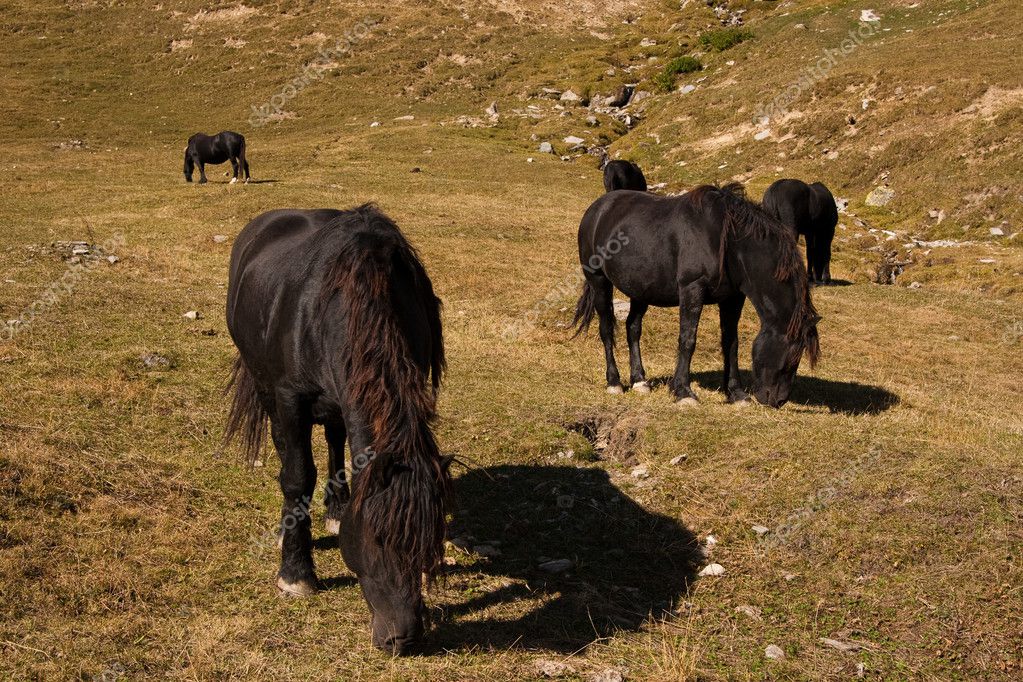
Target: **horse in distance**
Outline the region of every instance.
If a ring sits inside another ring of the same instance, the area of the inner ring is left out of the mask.
[[[643,192],[647,191],[647,184],[644,174],[637,164],[623,160],[616,160],[608,162],[603,171],[603,180],[606,193],[616,190],[631,190]]]
[[[205,164],[220,164],[230,160],[233,172],[232,184],[239,180],[239,172],[243,172],[245,183],[249,182],[250,178],[249,164],[246,158],[246,142],[243,135],[229,131],[224,131],[212,136],[197,132],[189,138],[184,155],[184,175],[186,182],[192,182],[194,168],[198,166],[200,177],[199,183],[204,184],[208,181],[205,172]]]
[[[830,271],[831,249],[838,220],[838,211],[834,197],[824,184],[817,182],[810,184],[794,179],[783,179],[775,182],[766,190],[762,203],[765,210],[790,228],[797,235],[804,235],[806,246],[807,272],[813,284],[829,284],[832,280]]]

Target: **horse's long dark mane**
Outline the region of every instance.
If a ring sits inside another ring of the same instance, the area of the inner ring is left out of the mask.
[[[347,314],[346,342],[340,354],[345,371],[348,399],[362,410],[373,435],[371,461],[353,480],[353,502],[381,541],[403,559],[402,570],[433,575],[442,560],[446,506],[452,482],[430,428],[436,417],[436,397],[445,365],[439,301],[415,251],[393,223],[372,204],[349,211],[342,219],[349,233],[323,283],[323,301],[338,297]],[[426,317],[429,330],[430,357],[427,372],[415,363],[407,327],[413,323],[401,317],[410,306]]]
[[[820,351],[816,324],[820,318],[813,304],[805,266],[800,254],[796,238],[788,227],[770,215],[757,203],[748,198],[744,187],[735,181],[724,186],[704,185],[696,188],[687,194],[698,207],[706,208],[711,201],[720,201],[724,211],[724,220],[719,249],[719,272],[723,279],[726,269],[726,254],[730,243],[736,240],[749,239],[774,243],[778,260],[774,275],[778,282],[792,282],[796,289],[796,304],[786,331],[787,340],[799,342],[788,361],[796,364],[805,350],[812,368],[817,364]]]

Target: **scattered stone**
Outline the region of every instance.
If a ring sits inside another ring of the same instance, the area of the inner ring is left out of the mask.
[[[768,527],[760,525],[752,525],[751,529],[758,537],[762,537],[771,531]]]
[[[607,106],[618,108],[626,106],[631,99],[634,93],[634,86],[628,85],[622,85],[611,97],[607,103]]]
[[[766,647],[765,652],[765,657],[772,660],[780,660],[785,658],[785,654],[783,650],[777,645],[771,644]]]
[[[895,197],[895,191],[887,186],[874,188],[867,196],[865,202],[868,206],[881,207],[885,206],[891,202]]]
[[[533,163],[534,161],[534,159],[532,157],[528,157],[526,160],[527,163]]]
[[[718,542],[717,538],[713,534],[709,534],[705,539],[705,546],[709,549],[713,549]]]
[[[912,281],[908,286],[909,289],[919,289],[923,286],[922,285],[919,281]]]
[[[977,262],[984,264],[992,264],[996,263],[996,260],[992,258],[982,258],[977,260],[979,261]]]
[[[735,611],[758,621],[762,620],[762,612],[760,608],[748,605],[740,605],[735,608]]]
[[[929,217],[936,220],[938,225],[942,223],[946,216],[944,210],[940,209],[933,209],[929,211]]]
[[[584,139],[577,136],[567,136],[562,140],[567,144],[577,146],[585,143]]]
[[[842,652],[855,652],[861,650],[862,646],[855,643],[821,637],[820,642],[826,646]]]
[[[991,235],[996,236],[1004,236],[1004,231],[999,227],[992,227],[989,231]]]
[[[547,659],[536,660],[535,666],[538,673],[543,676],[549,678],[556,678],[564,676],[573,672],[571,667],[564,663]]]
[[[648,469],[646,465],[637,465],[632,469],[630,473],[633,478],[642,479],[648,478],[649,474]]]
[[[378,127],[381,125],[380,122],[376,121],[372,121],[370,125],[371,129],[373,127]]]
[[[84,149],[86,145],[83,140],[77,139],[70,139],[70,140],[61,142],[54,146],[57,149],[63,150],[72,149]]]
[[[212,239],[214,243],[225,243],[228,239],[228,235],[216,234],[218,235],[213,235]]]
[[[167,370],[172,368],[173,364],[171,360],[163,356],[156,353],[145,353],[140,356],[140,359],[144,367],[148,369]]]
[[[200,319],[203,316],[197,311],[189,311],[183,314],[183,316],[186,319],[193,321]]]
[[[804,30],[807,28],[805,24],[801,23],[796,23],[793,28],[799,30]]]
[[[574,103],[579,102],[583,99],[580,96],[570,89],[561,94],[560,101],[565,102],[569,102]]]
[[[647,91],[636,91],[632,98],[630,104],[636,104],[651,96],[651,93]]]
[[[540,96],[547,99],[561,99],[562,91],[552,88],[542,88],[540,92]]]
[[[879,22],[881,19],[881,17],[875,13],[874,9],[866,9],[861,11],[859,21],[867,23]]]
[[[557,559],[541,563],[538,567],[541,571],[552,574],[558,574],[566,572],[572,568],[573,562],[568,559]]]
[[[415,119],[415,115],[404,115],[402,116],[396,117],[392,120],[397,121],[411,121]]]
[[[717,563],[711,563],[704,567],[698,574],[701,577],[719,577],[725,575],[726,571],[724,567]]]
[[[590,678],[590,682],[624,682],[624,676],[620,671],[612,668],[609,668],[594,674]]]
[[[599,126],[599,121],[595,116],[591,115],[586,117],[586,122],[589,127],[595,127]]]
[[[861,679],[865,677],[865,663],[859,662],[856,666],[856,675],[857,679]]]
[[[683,454],[675,457],[670,460],[669,464],[673,466],[677,466],[681,463],[687,460],[688,456],[687,454]]]
[[[494,101],[485,109],[485,113],[489,116],[493,118],[498,116],[498,110],[496,101]]]
[[[116,264],[120,259],[118,256],[114,255],[109,255],[106,259],[111,265]]]
[[[640,47],[652,47],[657,45],[656,41],[649,38],[643,38],[640,43]]]
[[[754,135],[754,140],[761,141],[771,136],[771,132],[768,128],[759,132]]]
[[[539,153],[554,153],[553,145],[549,142],[542,142],[538,148]]]
[[[849,200],[844,198],[836,198],[836,207],[839,213],[845,213],[848,208]]]
[[[692,92],[696,89],[696,86],[691,84],[685,84],[678,89],[681,94],[688,94]]]

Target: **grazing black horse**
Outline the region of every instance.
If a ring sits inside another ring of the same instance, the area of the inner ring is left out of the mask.
[[[251,460],[260,450],[267,420],[281,461],[280,486],[283,494],[281,563],[276,586],[287,595],[305,596],[316,591],[309,507],[317,477],[310,438],[313,424],[324,424],[328,450],[327,519],[340,520],[340,543],[345,563],[357,575],[372,616],[372,639],[377,648],[405,655],[423,634],[423,576],[433,577],[443,557],[446,503],[450,492],[449,460],[439,454],[431,429],[444,359],[439,300],[416,253],[392,221],[371,204],[351,210],[276,210],[258,216],[241,231],[232,250],[227,306],[227,326],[239,351],[229,387],[234,393],[226,437],[240,436]],[[344,472],[345,438],[351,445],[353,474],[351,500]]]
[[[603,180],[606,193],[616,190],[631,190],[643,192],[647,191],[647,183],[644,175],[638,165],[630,161],[617,160],[608,162],[603,171]]]
[[[192,182],[193,169],[198,165],[200,176],[200,184],[206,183],[205,164],[220,164],[230,159],[233,170],[232,183],[237,182],[240,169],[244,172],[245,183],[250,180],[249,165],[245,157],[246,145],[244,136],[236,132],[224,131],[212,136],[196,133],[190,137],[184,154],[184,175],[187,182]]]
[[[766,191],[763,200],[763,209],[794,230],[797,235],[804,235],[806,243],[807,271],[813,283],[831,283],[830,269],[831,247],[838,219],[836,202],[831,192],[821,183],[808,184],[802,181],[793,179],[782,179],[773,183]]]
[[[706,304],[719,304],[724,373],[723,383],[730,402],[747,401],[738,373],[738,322],[747,296],[752,301],[762,325],[753,347],[754,394],[760,402],[777,408],[786,402],[801,358],[805,350],[813,367],[819,352],[817,320],[796,242],[788,229],[745,198],[741,185],[703,186],[677,198],[630,191],[608,192],[592,204],[582,218],[578,236],[579,254],[585,281],[575,314],[576,335],[585,331],[596,313],[605,353],[608,392],[623,392],[614,354],[615,319],[612,302],[613,286],[632,299],[626,325],[633,390],[649,392],[640,353],[642,319],[649,306],[680,307],[680,324],[677,368],[670,386],[679,405],[694,404],[696,397],[690,386],[690,367],[701,311]]]

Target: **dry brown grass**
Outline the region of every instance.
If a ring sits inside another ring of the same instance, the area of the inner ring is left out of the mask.
[[[702,406],[680,413],[665,394],[606,396],[597,340],[568,338],[572,293],[546,298],[574,271],[577,218],[600,190],[600,177],[589,159],[568,163],[534,152],[530,124],[507,117],[493,130],[441,125],[501,97],[503,112],[522,105],[513,94],[577,74],[603,73],[608,64],[586,65],[598,49],[641,64],[635,32],[653,30],[671,12],[652,3],[637,24],[615,24],[610,42],[582,33],[559,45],[487,10],[462,21],[459,6],[297,8],[279,17],[270,6],[224,30],[248,45],[231,49],[211,23],[196,32],[190,50],[163,52],[188,17],[217,7],[182,1],[149,13],[95,4],[73,14],[22,2],[4,22],[12,38],[2,50],[8,113],[0,127],[6,155],[1,173],[0,318],[14,317],[68,268],[50,242],[124,235],[119,263],[93,269],[28,331],[0,348],[0,675],[11,678],[92,679],[123,670],[124,678],[486,680],[537,679],[537,660],[563,661],[577,680],[612,667],[632,679],[849,679],[862,663],[869,679],[1015,679],[1023,668],[1021,536],[1023,497],[1019,271],[1019,249],[1012,243],[914,250],[919,259],[893,288],[866,283],[886,236],[867,231],[875,225],[914,234],[900,208],[842,217],[834,271],[853,285],[815,290],[825,359],[815,374],[800,377],[792,403],[779,411],[732,408],[714,388],[719,367],[713,310],[703,326],[694,363]],[[377,200],[418,246],[443,300],[451,369],[441,402],[440,443],[475,466],[458,474],[465,492],[454,526],[502,549],[494,559],[450,550],[456,567],[432,596],[435,650],[429,656],[392,662],[370,648],[365,605],[336,549],[316,551],[318,571],[332,587],[310,601],[283,601],[273,593],[274,550],[258,543],[272,529],[279,504],[273,460],[253,471],[218,446],[226,408],[219,393],[233,352],[221,314],[230,242],[214,244],[212,234],[234,235],[255,213],[280,206],[349,206]],[[389,20],[339,70],[292,101],[298,118],[246,133],[254,177],[278,182],[229,187],[215,171],[207,187],[187,186],[180,176],[182,142],[193,129],[231,127],[296,73],[312,46],[292,43],[316,30],[333,37],[366,11],[381,11]],[[680,540],[685,532],[719,540],[711,555],[727,575],[659,586],[657,578],[676,549],[647,539]],[[643,349],[652,377],[671,374],[677,328],[672,310],[649,314]],[[585,438],[565,428],[582,417],[611,419],[619,428],[602,460],[558,458],[566,448],[585,449]],[[458,74],[420,74],[409,63],[436,56],[438,47],[481,59]],[[541,551],[578,560],[570,577],[547,581],[534,568]],[[749,526],[779,528],[806,507],[814,508],[782,542],[758,541]],[[678,177],[653,168],[654,179],[713,179],[710,156]],[[751,154],[754,190],[770,182],[774,161]],[[618,144],[657,158],[642,126]],[[774,28],[758,26],[756,39],[721,54],[771,45]],[[719,129],[706,121],[678,136],[696,145]],[[171,370],[146,369],[138,358],[150,351],[174,360]],[[845,654],[821,644],[821,637],[864,643],[862,650]],[[755,318],[746,311],[741,362],[747,368]],[[913,185],[947,196],[949,186],[922,172]],[[505,328],[536,309],[536,320],[508,341]],[[656,603],[665,589],[679,593],[670,617]],[[1005,183],[982,163],[974,186]],[[765,661],[763,648],[773,642],[787,651],[785,661]],[[792,170],[809,173],[818,163],[794,151]],[[904,79],[929,66],[922,55],[906,62]],[[982,194],[977,205],[999,212],[1000,199]],[[86,149],[54,149],[54,144],[77,137]],[[559,494],[577,500],[568,512],[556,506]],[[970,19],[966,3],[940,3]],[[630,475],[635,464],[647,464],[649,479]],[[81,43],[90,28],[109,40]],[[486,474],[516,473],[489,487]],[[110,25],[132,26],[131,36],[110,33]],[[918,149],[920,169],[938,163]],[[193,87],[214,82],[227,96]],[[659,523],[655,537],[634,529]],[[963,108],[984,95],[964,92]],[[414,122],[391,120],[412,110]]]

